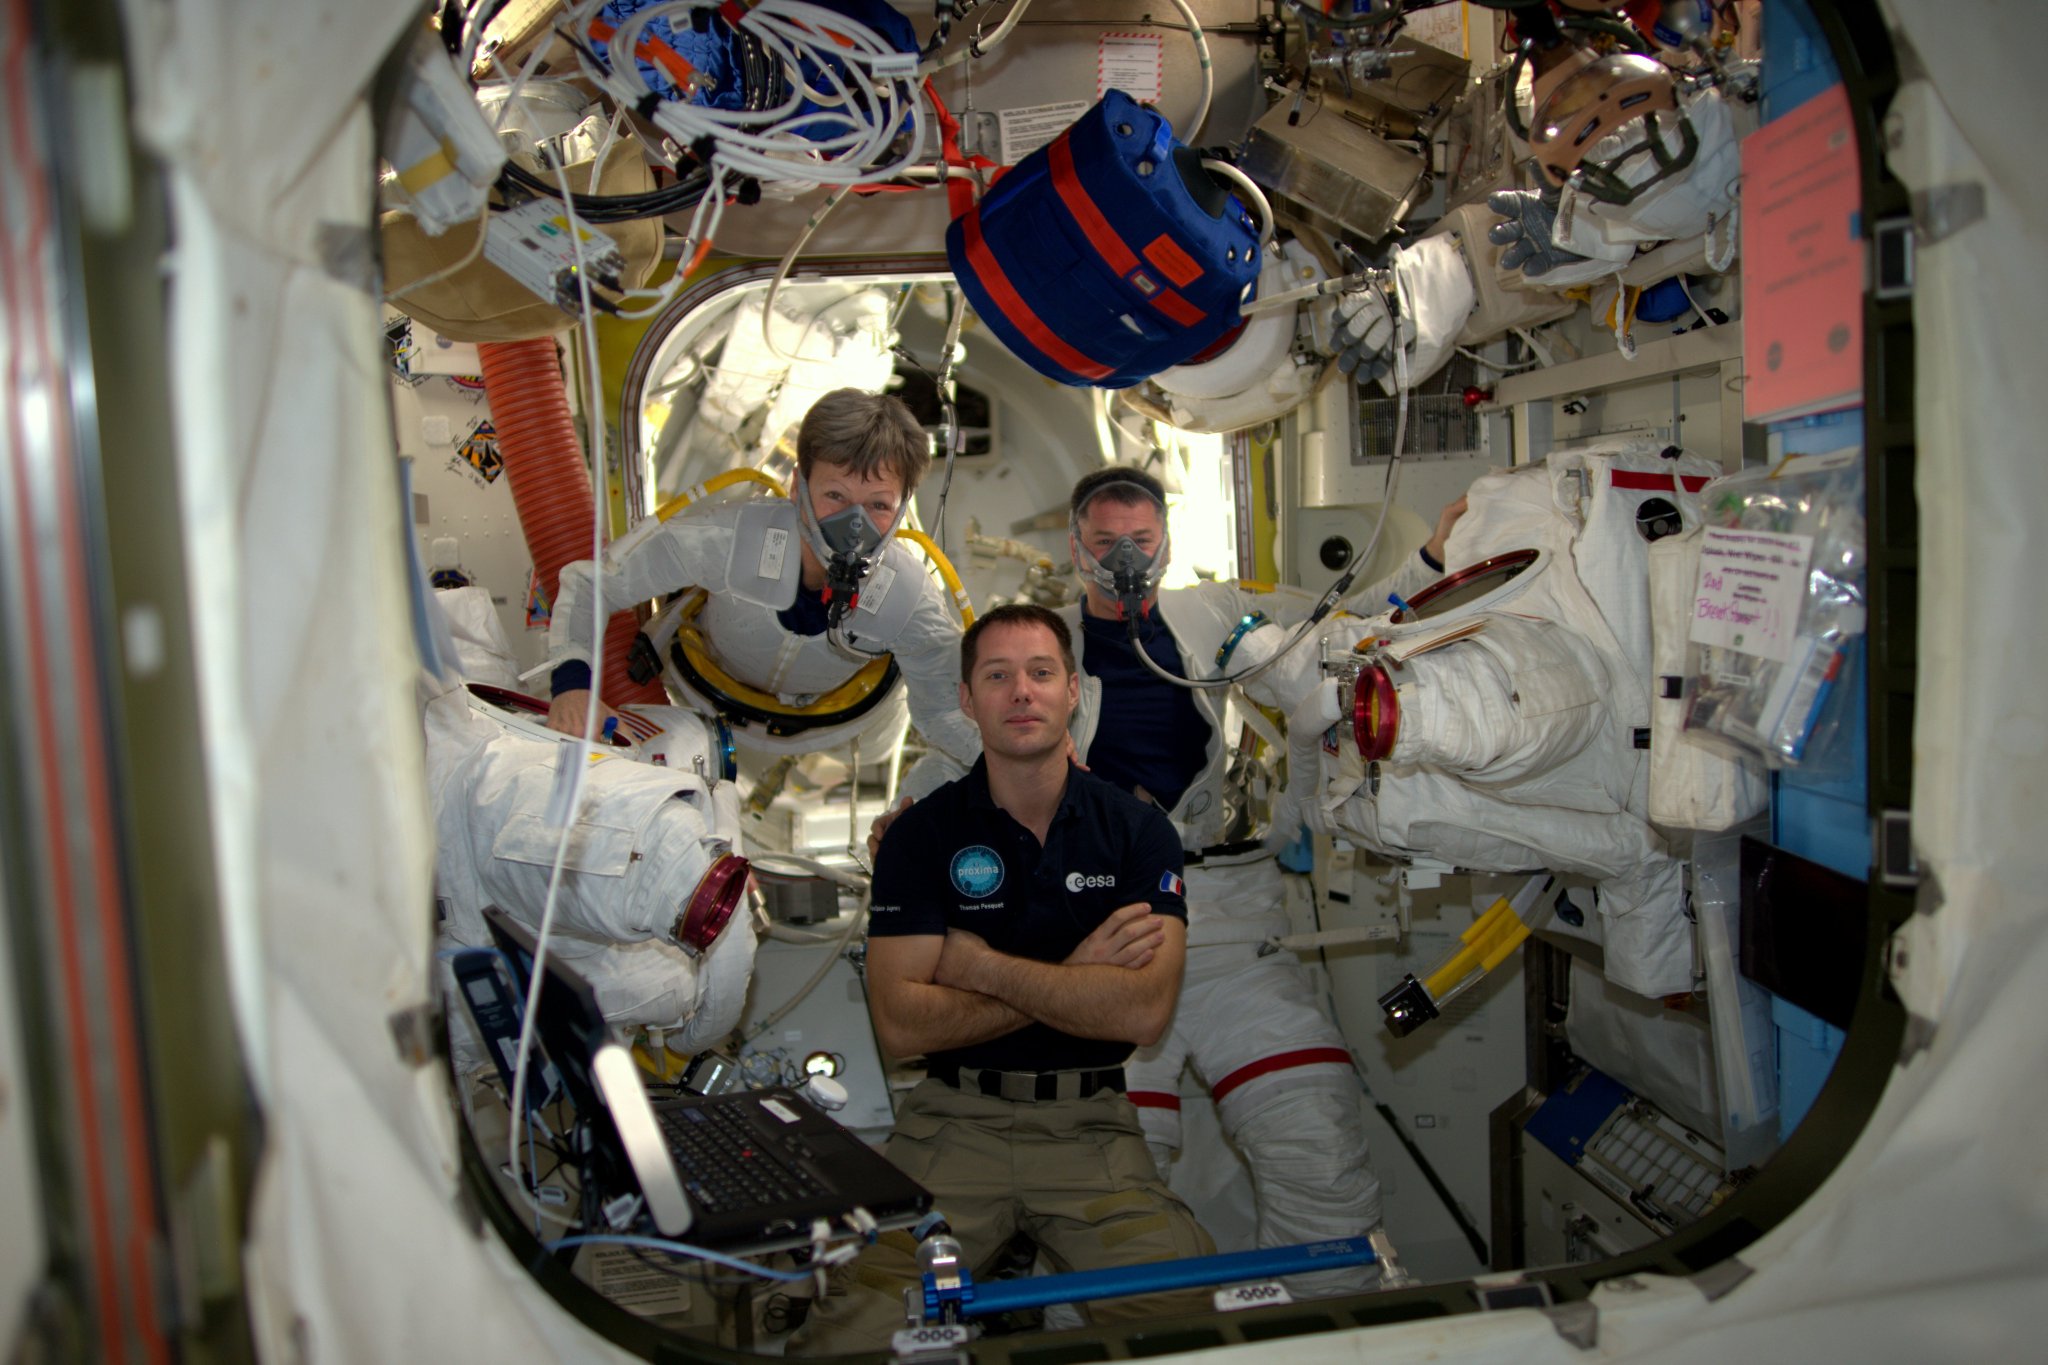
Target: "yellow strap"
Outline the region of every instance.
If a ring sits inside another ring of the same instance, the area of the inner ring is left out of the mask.
[[[828,716],[848,708],[867,698],[881,683],[891,663],[891,655],[879,656],[863,666],[849,679],[804,708],[789,705],[773,694],[753,687],[734,678],[713,661],[701,632],[694,625],[686,624],[679,627],[676,638],[700,676],[719,691],[758,710],[772,714],[796,717]]]

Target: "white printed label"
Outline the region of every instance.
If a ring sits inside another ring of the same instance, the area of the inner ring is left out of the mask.
[[[1071,125],[1089,107],[1088,102],[1077,100],[1001,111],[997,112],[1000,163],[1013,165],[1050,142]]]
[[[588,1272],[594,1285],[616,1305],[643,1316],[687,1312],[690,1303],[689,1284],[660,1268],[641,1261],[630,1247],[591,1247]]]
[[[799,1115],[777,1099],[768,1098],[761,1101],[761,1107],[776,1117],[785,1124],[792,1124],[799,1121]]]
[[[1099,40],[1096,96],[1098,100],[1110,89],[1118,89],[1139,103],[1156,104],[1161,96],[1163,64],[1163,38],[1155,34],[1109,33]]]
[[[878,612],[887,598],[895,580],[896,570],[886,563],[877,565],[868,575],[859,592],[858,613],[871,614]]]
[[[1812,546],[1811,536],[1707,527],[1704,533],[1689,639],[1704,645],[1728,648],[1783,663],[1791,657]]]
[[[780,579],[787,552],[790,533],[782,529],[769,529],[764,534],[758,572],[762,579],[774,581]]]
[[[1213,1301],[1214,1310],[1220,1312],[1236,1311],[1248,1308],[1290,1304],[1294,1301],[1284,1286],[1277,1282],[1269,1281],[1215,1290]]]

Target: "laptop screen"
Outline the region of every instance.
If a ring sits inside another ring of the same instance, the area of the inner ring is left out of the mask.
[[[577,971],[551,954],[545,960],[534,1028],[540,1045],[554,1065],[579,1119],[588,1125],[588,1146],[583,1150],[585,1214],[622,1194],[641,1193],[658,1229],[673,1236],[691,1226],[692,1214],[629,1051],[612,1038],[593,988]],[[537,945],[532,931],[494,907],[483,914],[492,937],[509,962],[522,997],[530,988]]]

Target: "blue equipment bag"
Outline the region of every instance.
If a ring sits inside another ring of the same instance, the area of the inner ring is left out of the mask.
[[[1200,169],[1198,155],[1178,142],[1164,117],[1113,89],[1053,142],[1021,160],[983,199],[949,226],[946,239],[950,266],[982,321],[1015,354],[1046,376],[1073,386],[1126,387],[1210,349],[1240,327],[1239,305],[1260,271],[1258,227],[1235,197],[1224,192]]]

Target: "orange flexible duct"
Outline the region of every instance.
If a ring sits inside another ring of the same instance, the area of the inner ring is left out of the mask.
[[[562,567],[589,556],[591,528],[595,512],[589,476],[573,421],[553,339],[545,337],[517,342],[487,342],[478,344],[487,396],[516,510],[545,600],[553,605]],[[599,693],[612,706],[635,702],[665,704],[669,700],[658,678],[641,685],[630,680],[625,663],[640,622],[634,610],[618,611],[607,623]]]

